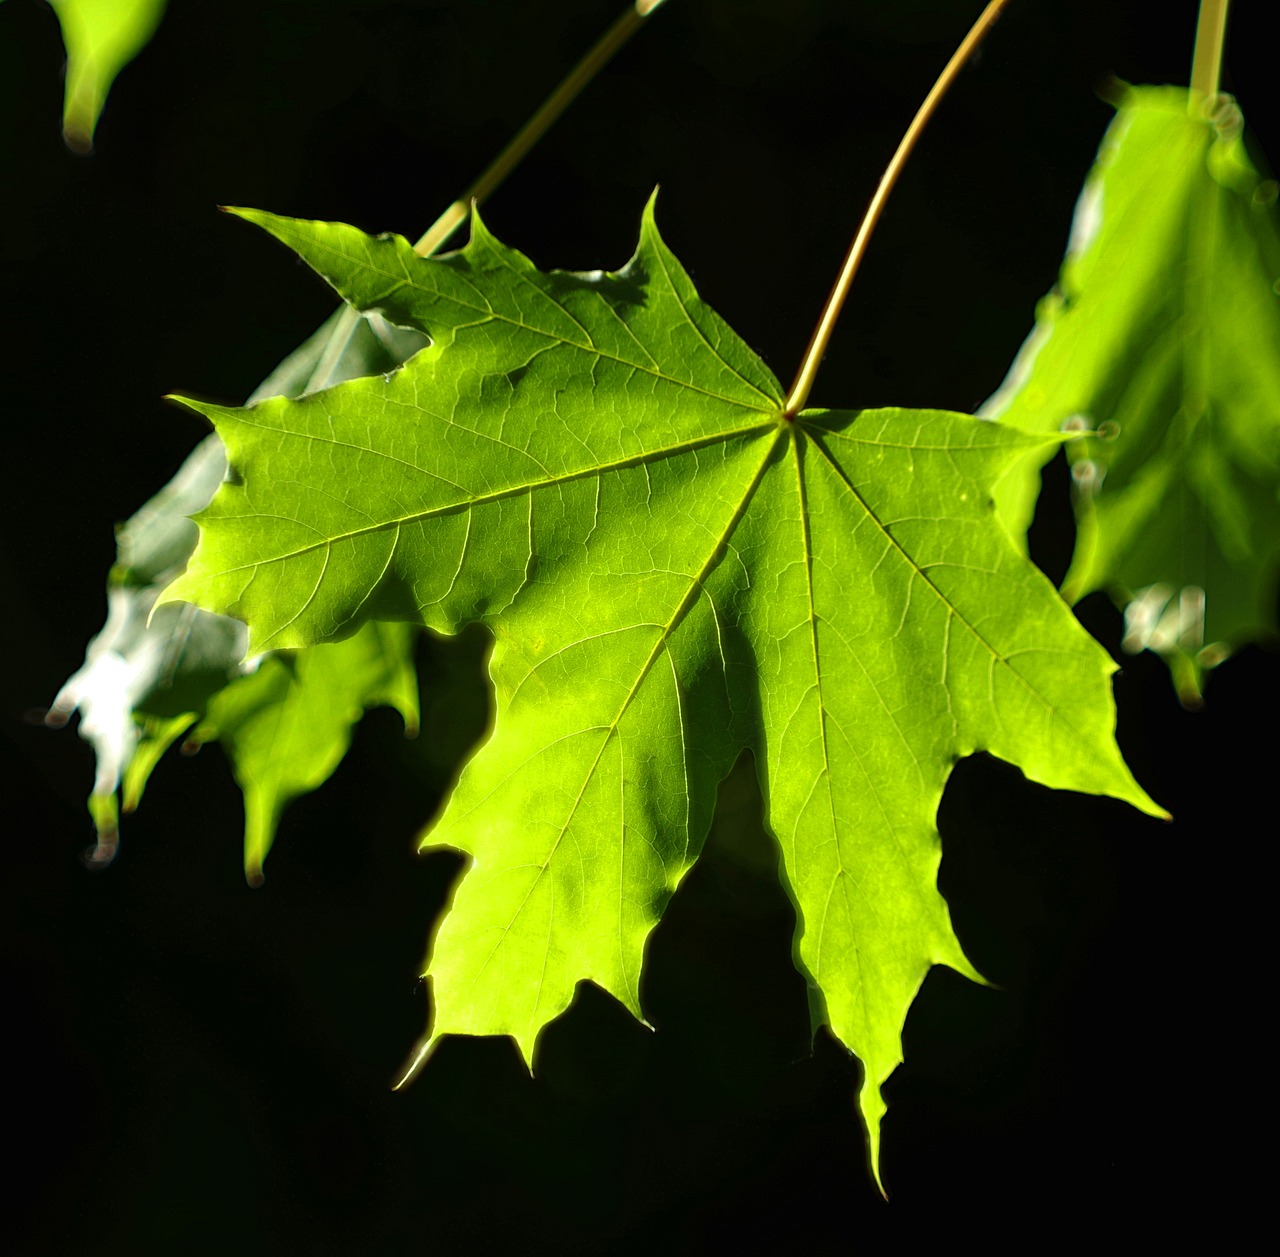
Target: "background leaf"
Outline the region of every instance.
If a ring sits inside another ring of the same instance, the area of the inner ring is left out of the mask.
[[[370,706],[389,705],[401,712],[408,734],[416,734],[418,710],[417,681],[412,661],[415,635],[409,626],[370,624],[349,640],[292,654],[267,656],[255,672],[217,693],[195,734],[197,741],[220,741],[230,757],[246,800],[245,869],[251,884],[261,883],[263,863],[270,849],[283,809],[294,798],[317,788],[329,778],[349,748],[352,729]]]
[[[67,62],[63,125],[64,137],[70,147],[79,151],[91,151],[96,126],[116,76],[149,42],[164,12],[166,0],[50,0],[60,24],[67,55]]]
[[[98,835],[92,861],[103,865],[113,859],[117,843],[116,793],[123,774],[138,760],[130,776],[126,811],[138,802],[160,753],[202,712],[210,697],[237,677],[248,639],[243,625],[231,618],[203,613],[192,607],[154,610],[157,595],[184,566],[196,542],[196,527],[188,517],[208,502],[225,473],[226,459],[217,436],[204,439],[171,481],[117,531],[117,561],[109,579],[107,622],[87,647],[84,665],[60,687],[45,722],[58,727],[79,711],[79,734],[94,746],[97,766],[89,805]]]
[[[1274,208],[1277,184],[1260,176],[1245,151],[1239,110],[1224,100],[1211,120],[1192,114],[1185,90],[1127,89],[1076,211],[1072,241],[1058,286],[1038,307],[1036,328],[985,413],[1028,431],[1052,432],[1072,425],[1098,434],[1070,444],[1080,535],[1063,590],[1071,600],[1107,588],[1127,610],[1126,650],[1155,649],[1168,660],[1183,699],[1198,703],[1204,671],[1247,642],[1274,638],[1280,547],[1280,235]],[[1033,455],[999,489],[1003,516],[1014,535],[1026,534],[1040,479]]]
[[[190,742],[224,741],[246,796],[245,869],[250,881],[257,884],[283,808],[293,798],[325,782],[349,746],[351,728],[366,708],[386,703],[398,708],[411,735],[417,731],[417,698],[412,659],[415,639],[409,632],[373,630],[325,650],[322,661],[244,661],[248,638],[241,621],[188,607],[154,607],[159,593],[183,570],[196,544],[197,528],[189,517],[207,505],[228,467],[221,440],[210,435],[190,454],[171,482],[117,529],[117,559],[109,580],[107,623],[88,645],[85,663],[60,689],[44,721],[57,728],[79,712],[79,734],[93,745],[97,763],[89,807],[98,836],[90,862],[109,864],[118,848],[117,790],[123,782],[124,811],[134,811],[164,750],[206,714]],[[422,337],[342,308],[280,364],[254,392],[251,401],[288,392],[295,396],[357,375],[391,370],[424,343]]]

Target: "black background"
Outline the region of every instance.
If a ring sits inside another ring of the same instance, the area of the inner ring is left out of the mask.
[[[332,308],[326,289],[273,242],[213,208],[234,203],[417,235],[470,180],[617,11],[617,0],[174,1],[153,43],[115,86],[92,158],[73,157],[58,136],[62,54],[52,13],[32,0],[0,6],[0,273],[3,301],[5,684],[4,1104],[13,1252],[398,1254],[412,1252],[700,1250],[752,1240],[828,1250],[908,1236],[918,1224],[1024,1240],[1111,1212],[1138,1227],[1252,1189],[1233,1123],[1258,1103],[1261,920],[1268,908],[1276,657],[1249,648],[1214,676],[1205,712],[1183,713],[1156,658],[1127,658],[1117,684],[1120,742],[1138,777],[1178,818],[1164,826],[1111,801],[1047,792],[983,757],[960,765],[942,802],[943,882],[964,947],[1000,990],[934,972],[912,1011],[883,1139],[889,1206],[870,1186],[852,1104],[858,1066],[824,1035],[810,1055],[803,985],[789,963],[793,922],[747,772],[730,780],[708,849],[652,936],[643,995],[653,1034],[592,987],[543,1035],[532,1080],[507,1041],[450,1040],[407,1093],[387,1087],[426,1019],[420,960],[459,862],[412,846],[486,719],[480,636],[423,646],[424,734],[406,744],[391,713],[372,713],[333,782],[288,812],[260,892],[242,883],[239,799],[218,749],[163,763],[108,872],[87,872],[89,748],[32,724],[101,624],[112,527],[170,476],[203,429],[158,398],[171,390],[237,402]],[[644,198],[660,182],[663,232],[709,301],[788,380],[853,229],[899,134],[978,8],[975,0],[671,0],[486,208],[491,227],[546,268],[618,267],[630,255]],[[1111,74],[1133,82],[1186,82],[1194,3],[1018,2],[939,113],[896,193],[819,378],[814,404],[975,407],[997,386],[1056,270],[1077,190],[1110,112],[1095,93]],[[1225,74],[1266,150],[1280,149],[1280,118],[1260,5],[1237,6]],[[1064,476],[1053,475],[1035,532],[1036,557],[1059,578],[1071,544]],[[1079,613],[1116,655],[1120,616],[1096,596]]]

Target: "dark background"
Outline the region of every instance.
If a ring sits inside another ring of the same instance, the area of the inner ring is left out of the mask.
[[[619,8],[618,0],[260,0],[174,1],[153,43],[116,84],[91,159],[70,155],[59,137],[62,54],[53,15],[35,0],[0,5],[0,264],[7,489],[3,496],[5,849],[3,1104],[12,1253],[360,1253],[737,1249],[748,1238],[828,1252],[945,1224],[951,1233],[1028,1239],[1112,1212],[1134,1225],[1250,1194],[1251,1170],[1232,1125],[1258,1102],[1262,967],[1256,924],[1270,905],[1272,718],[1278,658],[1249,648],[1214,676],[1205,712],[1183,713],[1156,658],[1127,658],[1117,685],[1120,742],[1138,777],[1178,818],[1163,826],[1110,801],[1048,792],[982,757],[960,765],[942,802],[943,882],[964,947],[1000,990],[934,972],[911,1013],[883,1139],[890,1206],[869,1185],[853,1103],[858,1066],[824,1035],[809,1054],[804,986],[789,963],[793,923],[747,772],[731,779],[709,847],[652,938],[643,995],[655,1035],[592,987],[543,1036],[532,1081],[507,1041],[451,1040],[406,1094],[387,1087],[427,1017],[420,962],[458,861],[413,855],[414,839],[485,723],[481,638],[423,646],[424,734],[406,744],[391,713],[372,713],[334,781],[288,813],[259,892],[242,882],[239,798],[219,750],[162,764],[110,870],[87,872],[89,748],[33,724],[102,622],[112,529],[170,476],[203,431],[195,418],[159,402],[171,390],[237,402],[332,308],[326,289],[274,243],[213,207],[233,203],[417,235],[468,183]],[[493,229],[544,267],[617,267],[630,255],[644,198],[660,181],[662,230],[710,302],[789,380],[857,220],[902,129],[979,7],[977,0],[671,0],[486,208]],[[1135,82],[1186,82],[1196,5],[1022,0],[1001,23],[937,117],[894,196],[819,379],[814,404],[975,407],[996,387],[1056,272],[1078,186],[1110,114],[1095,93],[1110,74]],[[1280,151],[1272,46],[1260,34],[1262,4],[1237,5],[1225,73],[1265,149]],[[1071,540],[1064,476],[1052,476],[1035,535],[1037,557],[1056,579]],[[1094,597],[1080,616],[1117,656],[1121,617]]]

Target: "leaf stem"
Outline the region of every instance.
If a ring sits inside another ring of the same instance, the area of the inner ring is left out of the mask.
[[[1193,108],[1197,108],[1204,102],[1211,102],[1218,95],[1225,37],[1225,31],[1229,0],[1202,0],[1199,9],[1190,85],[1192,90]]]
[[[888,197],[920,136],[942,98],[1011,0],[991,0],[955,52],[921,105],[884,172],[847,255],[842,269],[824,307],[786,401],[784,415],[791,420],[804,407],[835,325]]]
[[[626,43],[644,21],[665,0],[632,0],[624,12],[568,74],[491,164],[459,198],[448,207],[415,245],[415,252],[427,257],[437,251],[470,214],[472,204],[482,203],[505,179],[549,129],[583,89]]]

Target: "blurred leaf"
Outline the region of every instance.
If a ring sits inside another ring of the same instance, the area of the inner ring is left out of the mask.
[[[49,0],[59,20],[67,56],[63,126],[66,143],[77,152],[91,151],[94,135],[106,98],[117,75],[149,42],[163,15],[166,0]]]
[[[111,859],[117,846],[115,793],[142,742],[145,752],[131,776],[125,807],[141,797],[149,769],[168,742],[169,721],[202,711],[210,696],[238,675],[248,638],[241,622],[189,608],[154,608],[157,594],[182,570],[195,544],[197,527],[187,518],[209,502],[227,467],[224,452],[217,437],[206,438],[190,455],[171,481],[117,531],[117,564],[111,571],[107,593],[108,613],[104,628],[89,642],[84,665],[60,688],[45,721],[59,727],[78,710],[80,736],[93,744],[97,763],[90,805],[99,837],[91,859],[101,864]]]
[[[1259,176],[1244,147],[1240,111],[1223,97],[1210,117],[1192,108],[1185,90],[1139,88],[1127,90],[1082,193],[1059,285],[1039,305],[1036,325],[1003,385],[982,412],[1028,432],[1088,431],[1067,446],[1076,490],[1078,541],[1063,593],[1073,601],[1096,589],[1108,589],[1126,611],[1126,650],[1155,649],[1167,659],[1184,702],[1198,703],[1205,672],[1243,644],[1275,636],[1276,577],[1280,562],[1280,241],[1275,211],[1276,184]],[[1015,538],[1024,538],[1037,496],[1044,451],[1032,451],[996,487],[1001,516]]]

